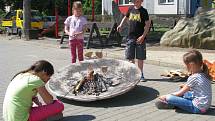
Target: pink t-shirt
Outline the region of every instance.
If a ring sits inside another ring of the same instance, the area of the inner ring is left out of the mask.
[[[74,33],[83,31],[84,24],[85,26],[87,23],[87,21],[85,17],[84,16],[76,17],[73,15],[71,16],[70,16],[66,19],[64,23],[65,25],[65,26],[69,27],[69,31],[71,35],[72,34]],[[78,39],[84,39],[84,36],[85,35],[81,34],[75,38],[71,36],[69,36],[69,40]]]

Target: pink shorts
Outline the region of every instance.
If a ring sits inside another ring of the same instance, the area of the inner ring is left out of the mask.
[[[64,106],[62,102],[58,100],[53,100],[55,101],[51,104],[41,106],[37,107],[32,107],[30,112],[29,121],[41,121],[45,120],[49,117],[53,116],[60,113],[64,110]]]

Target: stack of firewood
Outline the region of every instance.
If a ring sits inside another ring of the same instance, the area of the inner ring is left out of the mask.
[[[171,71],[167,71],[163,74],[161,74],[161,76],[170,77],[170,78],[175,76],[184,77],[185,77],[189,75],[187,72],[184,72],[180,70],[169,70]]]
[[[177,79],[180,78],[185,78],[189,77],[189,73],[188,72],[184,72],[180,70],[170,70],[172,71],[167,71],[163,74],[160,75],[162,76],[170,78],[168,79],[173,79],[173,80],[177,78]],[[207,65],[209,70],[209,74],[212,78],[212,81],[214,84],[215,80],[215,61],[212,63],[207,60],[202,61]]]
[[[165,71],[165,73],[161,74],[161,76],[166,77],[171,80],[176,82],[179,81],[186,81],[189,76],[189,73],[179,70],[171,70],[169,71]]]

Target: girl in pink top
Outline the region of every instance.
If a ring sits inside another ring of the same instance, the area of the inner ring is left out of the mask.
[[[77,1],[73,3],[72,12],[73,10],[73,15],[68,17],[65,21],[64,23],[65,25],[65,33],[69,35],[69,42],[71,50],[72,63],[75,63],[76,61],[77,54],[76,53],[76,48],[78,51],[78,57],[79,61],[83,61],[83,49],[84,31],[86,27],[84,26],[88,23],[87,22],[86,18],[82,16],[82,5],[80,1]]]

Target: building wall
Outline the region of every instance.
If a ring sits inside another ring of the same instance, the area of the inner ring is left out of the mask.
[[[191,0],[178,0],[177,13],[178,15],[189,14],[190,12],[190,4],[193,3],[189,1]]]
[[[212,4],[212,0],[174,0],[173,4],[159,4],[158,0],[144,0],[144,1],[142,6],[147,9],[149,14],[175,14],[173,15],[182,14],[189,14],[194,15],[194,14],[196,10],[199,6],[206,8],[211,8]],[[106,12],[107,10],[109,15],[110,13],[112,16],[112,1],[113,1],[118,4],[118,0],[103,0],[104,4],[104,8]],[[124,15],[127,12],[128,8],[131,5],[119,5],[119,9]],[[200,3],[197,2],[201,1],[200,2]],[[215,3],[215,0],[213,0],[214,1]]]
[[[177,14],[177,3],[178,5],[177,0],[174,0],[174,3],[172,4],[159,4],[158,0],[154,0],[154,14]]]
[[[148,13],[150,14],[154,14],[155,13],[154,8],[154,4],[156,0],[144,0],[143,5],[142,6],[147,9]]]
[[[102,0],[103,4],[102,2],[103,7],[102,5],[103,9],[102,15],[103,14],[104,15],[108,14],[106,15],[112,15],[112,0]]]

